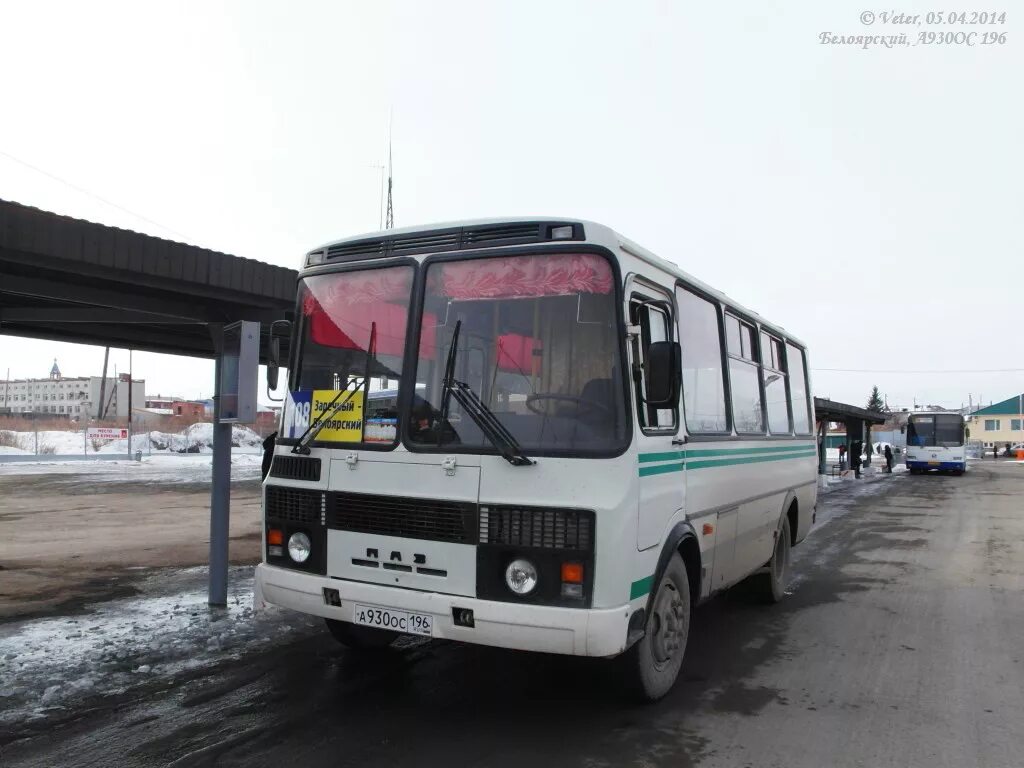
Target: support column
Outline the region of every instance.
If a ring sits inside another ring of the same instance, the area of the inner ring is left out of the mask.
[[[827,428],[828,422],[822,420],[819,424],[817,439],[818,437],[818,475],[825,475],[827,462],[826,457]]]
[[[845,423],[846,429],[846,439],[848,468],[853,469],[855,465],[855,457],[854,455],[856,443],[863,443],[863,423],[860,419],[852,418],[847,418]],[[860,464],[859,455],[856,460],[856,464]]]
[[[210,331],[217,355],[215,366],[213,444],[210,513],[208,603],[213,606],[225,606],[227,601],[229,546],[231,443],[231,423],[219,423],[219,408],[221,392],[222,348],[222,328],[211,326]]]

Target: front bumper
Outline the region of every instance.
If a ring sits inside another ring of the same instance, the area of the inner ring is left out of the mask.
[[[946,470],[961,471],[966,469],[966,462],[956,462],[914,461],[907,459],[906,463],[907,469],[942,470]]]
[[[571,655],[601,657],[614,656],[625,650],[630,610],[628,605],[607,609],[575,609],[482,600],[454,595],[402,589],[302,573],[261,563],[255,570],[255,602],[258,608],[263,602],[330,619],[352,621],[355,603],[360,603],[433,615],[434,637],[506,648]],[[474,610],[475,628],[454,625],[452,607]],[[326,604],[323,588],[337,589],[341,599],[340,607]]]

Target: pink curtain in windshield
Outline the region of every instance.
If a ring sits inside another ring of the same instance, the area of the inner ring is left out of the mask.
[[[310,338],[317,344],[344,349],[367,350],[372,324],[376,323],[376,352],[380,355],[400,356],[404,353],[408,306],[411,294],[412,272],[410,268],[387,268],[363,272],[316,276],[307,279],[301,311],[309,318]],[[423,337],[426,345],[434,346],[436,318],[424,324]]]
[[[456,300],[522,298],[570,295],[580,293],[607,294],[612,292],[613,280],[611,267],[605,259],[593,254],[553,254],[547,255],[480,259],[442,263],[431,267],[432,291]]]

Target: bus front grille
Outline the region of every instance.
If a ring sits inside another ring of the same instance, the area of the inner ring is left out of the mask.
[[[323,492],[303,489],[279,486],[267,486],[265,507],[267,519],[302,524],[310,524],[315,522],[319,519],[323,505]]]
[[[271,466],[270,475],[277,478],[319,482],[321,474],[321,459],[299,456],[292,456],[274,455]]]
[[[333,492],[329,494],[331,511],[328,517],[328,527],[333,529],[406,538],[456,543],[473,543],[475,531],[476,505],[470,502],[376,495],[345,492]]]
[[[480,544],[495,544],[584,551],[593,551],[594,514],[590,511],[527,507],[517,507],[489,505],[480,507],[479,540]]]

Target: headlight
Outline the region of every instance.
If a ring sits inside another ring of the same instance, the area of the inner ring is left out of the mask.
[[[293,561],[299,563],[303,563],[309,558],[311,551],[311,543],[307,534],[300,532],[296,532],[291,535],[288,541],[288,552]]]
[[[538,577],[536,568],[530,561],[523,559],[516,559],[509,564],[505,573],[505,577],[507,585],[511,591],[519,595],[529,594],[537,585]]]

